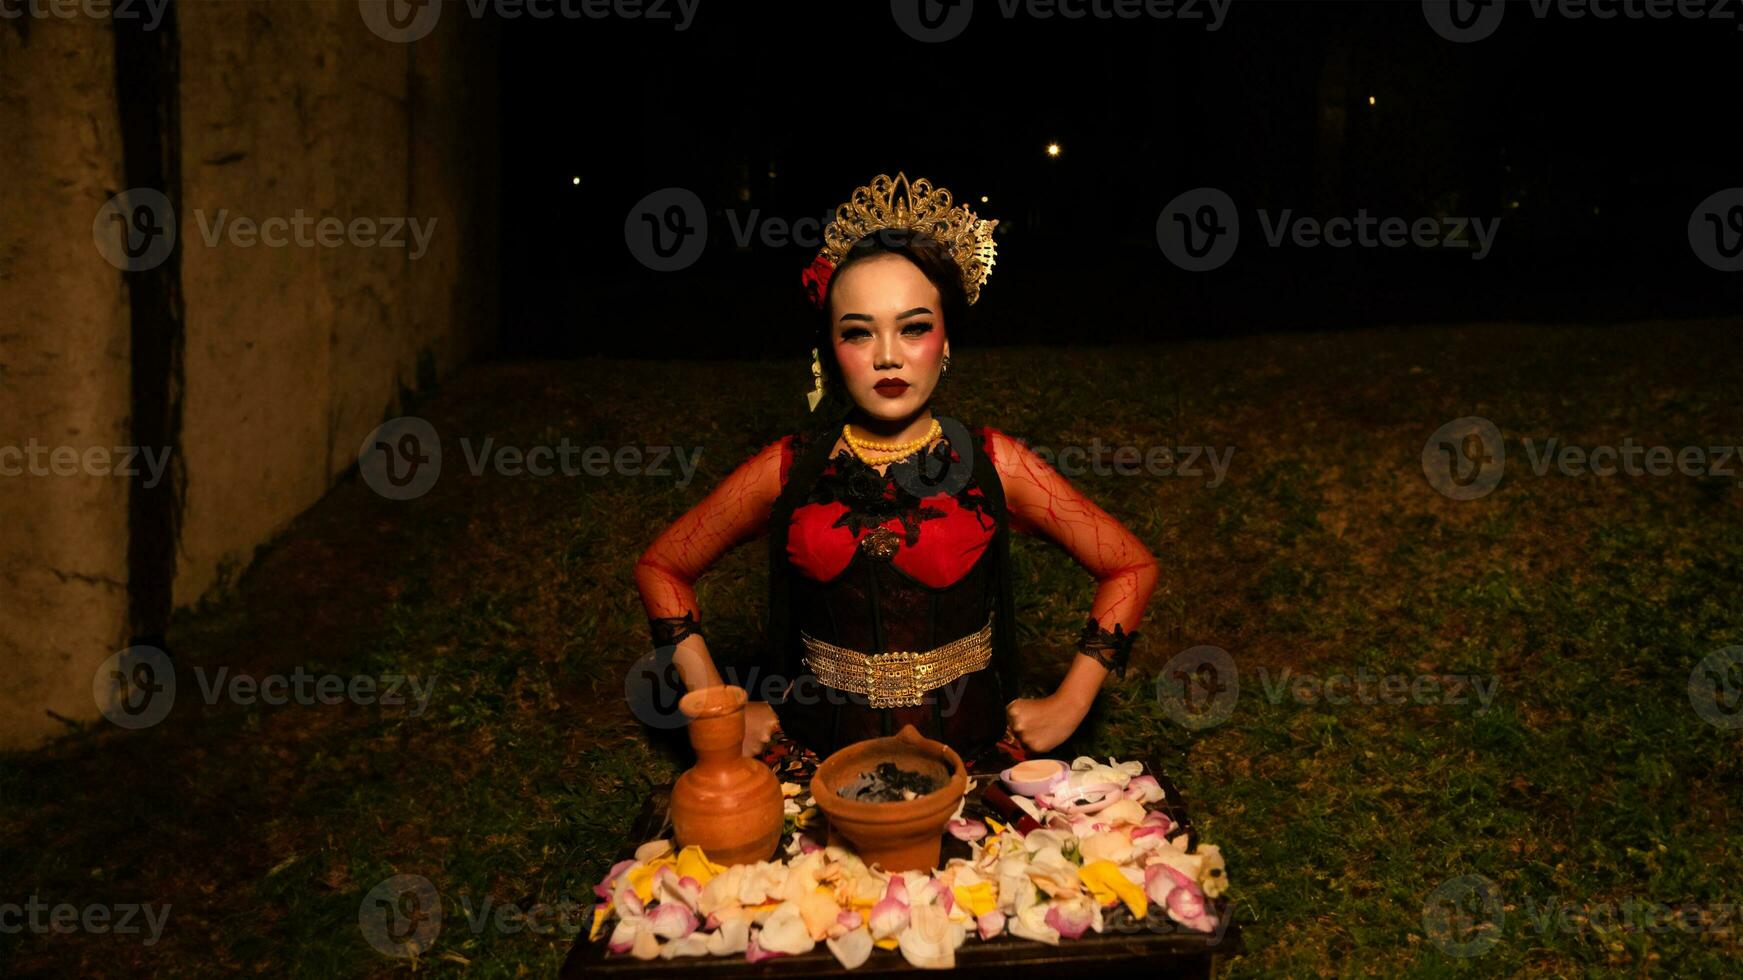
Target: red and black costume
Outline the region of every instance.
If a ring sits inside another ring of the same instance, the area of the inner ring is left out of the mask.
[[[1025,447],[989,426],[973,429],[966,447],[944,440],[911,458],[908,480],[898,480],[896,463],[880,474],[845,448],[830,456],[838,425],[789,435],[765,446],[652,545],[636,569],[657,645],[673,644],[700,627],[692,583],[717,557],[736,544],[767,533],[770,547],[768,668],[794,681],[773,705],[787,737],[822,756],[860,739],[892,734],[906,724],[953,747],[969,762],[1023,757],[1013,741],[1006,739],[1005,705],[1019,694],[1009,532],[1044,533],[1068,549],[1103,585],[1078,649],[1122,675],[1154,577],[1154,560],[1136,539]],[[992,616],[993,653],[990,665],[934,692],[927,705],[874,708],[860,695],[824,688],[805,666],[800,633],[866,653],[929,649],[981,630]],[[972,474],[952,494],[943,479],[953,466]]]

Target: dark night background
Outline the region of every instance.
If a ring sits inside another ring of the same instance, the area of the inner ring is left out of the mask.
[[[1418,3],[1234,3],[1218,31],[1178,21],[1003,19],[989,2],[953,42],[921,45],[900,32],[885,4],[767,5],[732,19],[702,17],[685,33],[638,21],[605,32],[587,20],[504,23],[505,353],[516,354],[802,354],[805,314],[797,279],[814,248],[735,248],[726,214],[818,218],[879,171],[929,177],[1000,221],[998,263],[977,314],[977,343],[1145,339],[1475,319],[1579,321],[1734,310],[1738,284],[1698,263],[1688,248],[1684,218],[1708,193],[1737,183],[1743,156],[1743,37],[1724,21],[1538,21],[1519,3],[1490,38],[1456,45],[1432,33]],[[1456,249],[1265,247],[1255,209],[1299,215],[1503,217],[1491,254],[1478,262]],[[710,209],[710,245],[695,266],[667,275],[643,269],[623,246],[623,216],[643,194],[669,185],[693,189]],[[1201,185],[1224,189],[1242,211],[1242,245],[1227,266],[1204,274],[1175,269],[1155,245],[1156,216],[1173,195]]]

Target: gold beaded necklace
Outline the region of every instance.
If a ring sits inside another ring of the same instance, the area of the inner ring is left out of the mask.
[[[853,434],[850,424],[844,423],[842,431],[844,439],[855,456],[862,462],[873,467],[901,459],[929,444],[941,434],[941,423],[934,417],[924,436],[901,443],[880,443],[863,439]]]

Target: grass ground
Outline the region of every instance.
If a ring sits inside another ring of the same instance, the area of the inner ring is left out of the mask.
[[[1726,477],[1534,474],[1526,444],[1732,446],[1743,444],[1738,321],[1573,328],[1515,324],[1264,337],[1143,348],[959,350],[941,412],[1044,444],[1234,447],[1227,477],[1080,475],[1073,480],[1148,541],[1165,566],[1127,682],[1111,690],[1065,753],[1156,755],[1187,794],[1204,836],[1224,847],[1247,948],[1228,975],[1730,974],[1743,931],[1742,730],[1708,723],[1691,705],[1691,669],[1743,637],[1743,461]],[[643,546],[727,471],[791,424],[809,377],[800,360],[781,364],[602,361],[474,366],[414,410],[443,435],[444,475],[425,497],[393,502],[350,479],[303,516],[215,601],[178,622],[178,702],[166,722],[136,733],[94,725],[41,752],[0,759],[0,901],[171,906],[161,939],[85,933],[0,935],[0,974],[382,976],[408,970],[366,944],[358,912],[372,886],[398,873],[426,876],[442,895],[444,928],[419,969],[452,976],[551,975],[570,938],[518,928],[499,911],[586,903],[647,790],[683,768],[669,739],[649,738],[624,705],[624,672],[646,643],[630,566]],[[1018,602],[1037,689],[1062,674],[1094,586],[1048,542],[1018,539]],[[473,476],[465,454],[489,437],[501,444],[701,447],[696,476]],[[434,686],[427,708],[206,703],[198,681],[230,674],[412,675]],[[1492,419],[1506,436],[1506,476],[1489,496],[1460,502],[1431,490],[1419,457],[1441,423],[1471,415]],[[717,657],[748,658],[762,614],[760,547],[732,552],[698,587]],[[1205,644],[1229,653],[1240,687],[1220,724],[1176,725],[1157,682],[1175,654]],[[1343,676],[1472,677],[1493,696],[1331,704],[1281,677]],[[1611,908],[1686,908],[1708,920],[1619,930]],[[1500,898],[1500,923],[1473,931],[1473,882]],[[1457,900],[1451,933],[1425,926],[1425,909]],[[1743,709],[1721,685],[1718,708]]]

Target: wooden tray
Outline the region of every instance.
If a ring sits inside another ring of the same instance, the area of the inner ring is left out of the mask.
[[[1030,967],[1138,967],[1144,977],[1211,977],[1223,958],[1240,952],[1240,937],[1224,895],[1211,902],[1219,921],[1219,930],[1210,934],[1188,930],[1154,911],[1144,920],[1135,920],[1122,904],[1103,910],[1104,932],[1087,931],[1078,940],[1063,939],[1055,946],[1006,934],[986,941],[973,934],[956,950],[956,971],[989,974]],[[564,980],[583,976],[644,977],[703,971],[708,977],[825,976],[874,977],[925,972],[911,966],[897,951],[876,949],[859,969],[845,970],[821,941],[811,952],[749,964],[742,955],[678,957],[670,960],[640,960],[626,954],[607,955],[608,926],[598,941],[589,942],[585,933],[577,937],[559,975]],[[641,843],[670,835],[670,785],[657,788],[645,802],[618,860],[629,858]],[[1166,798],[1151,807],[1167,813],[1186,833],[1189,851],[1197,849],[1197,835],[1177,787],[1147,758],[1144,771],[1155,776]],[[973,773],[977,785],[969,793],[963,816],[985,820],[989,813],[981,800],[981,788],[998,777],[998,773]],[[939,867],[953,858],[971,856],[967,843],[945,834]],[[790,838],[784,838],[777,856],[782,856]]]

